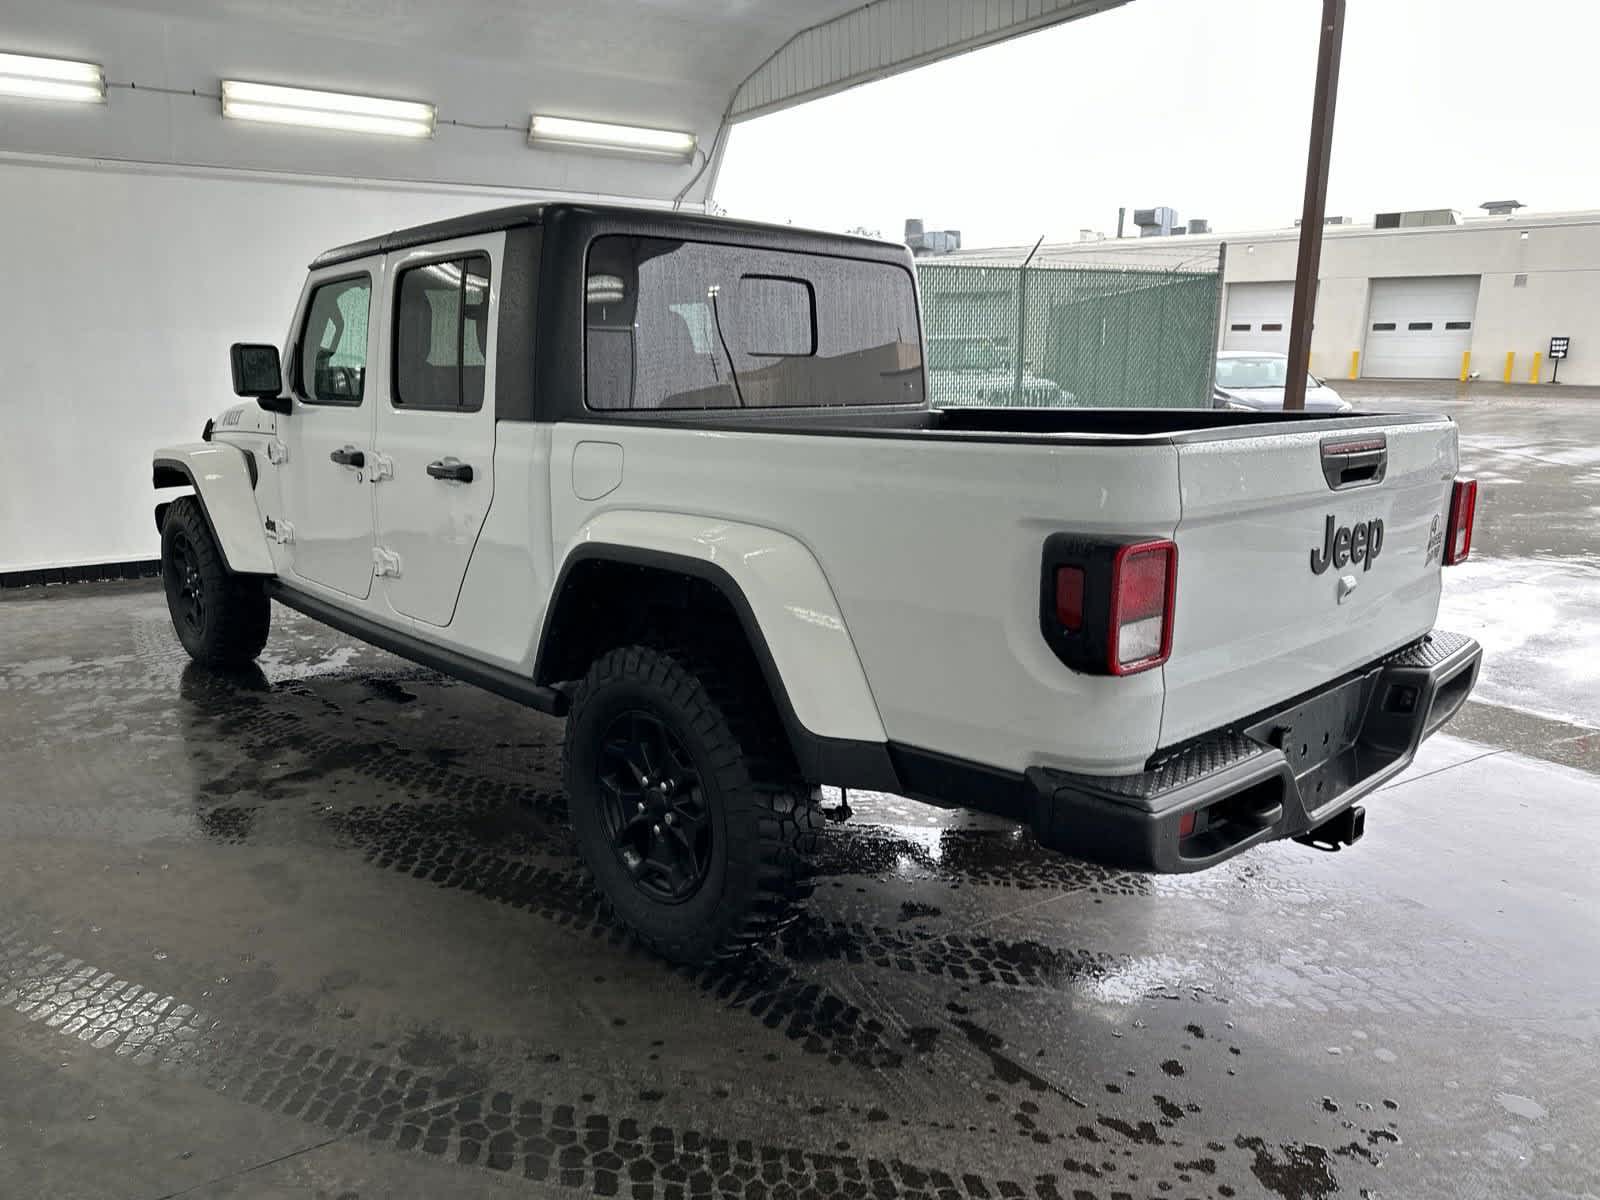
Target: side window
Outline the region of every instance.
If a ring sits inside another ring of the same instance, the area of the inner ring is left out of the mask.
[[[895,264],[839,257],[630,236],[602,236],[589,247],[586,308],[586,404],[594,410],[693,409],[859,406],[916,403],[923,398],[923,375],[913,281],[908,271]]]
[[[710,248],[693,243],[629,236],[608,236],[597,239],[590,247],[586,284],[586,402],[591,409],[731,408],[739,405],[723,331],[718,329],[720,276],[706,259]]]
[[[371,277],[364,275],[320,284],[312,294],[296,356],[297,389],[302,399],[312,403],[360,405],[363,395],[366,364]]]
[[[478,411],[484,400],[490,265],[488,255],[476,254],[407,268],[398,277],[395,328],[394,403],[402,408]]]

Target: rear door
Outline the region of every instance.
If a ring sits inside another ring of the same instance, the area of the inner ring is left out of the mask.
[[[450,625],[467,567],[493,497],[495,433],[494,362],[504,232],[446,242],[388,255],[392,377],[387,394],[377,401],[376,561],[387,603],[395,612],[438,627]]]
[[[1205,436],[1178,445],[1183,512],[1175,537],[1179,552],[1173,651],[1165,669],[1166,697],[1160,742],[1165,747],[1273,706],[1379,658],[1431,629],[1438,608],[1443,535],[1456,459],[1456,427],[1446,419],[1313,423],[1290,432],[1265,426],[1265,436]]]
[[[372,578],[373,497],[366,481],[366,458],[372,447],[376,383],[382,372],[373,370],[379,359],[375,295],[383,280],[383,258],[379,256],[333,267],[310,278],[288,357],[293,411],[277,423],[287,453],[280,469],[283,509],[291,529],[284,531],[293,574],[360,600],[369,596]]]

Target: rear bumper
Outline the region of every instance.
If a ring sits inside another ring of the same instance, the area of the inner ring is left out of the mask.
[[[1087,776],[1040,767],[1026,772],[1025,813],[1042,843],[1073,855],[1125,867],[1169,873],[1203,870],[1265,841],[1305,835],[1325,825],[1406,767],[1422,741],[1446,723],[1468,698],[1480,668],[1481,647],[1469,637],[1436,631],[1356,674],[1238,726],[1220,730],[1169,754],[1144,773],[1117,777]]]

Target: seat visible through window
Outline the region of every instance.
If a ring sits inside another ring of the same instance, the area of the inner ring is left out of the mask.
[[[478,255],[411,267],[400,274],[396,312],[395,403],[402,407],[477,411],[483,404],[486,364],[485,346],[489,301],[489,261],[486,255]]]

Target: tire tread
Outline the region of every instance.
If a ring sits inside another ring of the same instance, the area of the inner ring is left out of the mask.
[[[699,738],[730,818],[752,816],[753,845],[728,845],[723,903],[712,919],[713,928],[678,935],[643,929],[628,920],[594,879],[604,905],[641,943],[678,963],[736,958],[779,933],[797,918],[800,906],[813,892],[811,861],[823,823],[814,792],[797,779],[787,753],[774,753],[778,740],[762,705],[742,688],[736,672],[727,670],[716,651],[675,640],[662,645],[633,644],[608,651],[593,663],[576,692],[568,723],[568,795],[573,803],[581,803],[582,784],[571,776],[573,731],[583,728],[583,711],[606,687],[633,679],[658,690]]]
[[[184,648],[197,662],[216,668],[235,668],[253,662],[264,647],[270,631],[270,601],[257,580],[235,575],[228,569],[197,498],[188,495],[173,501],[166,511],[162,532],[162,564],[165,572],[169,561],[167,543],[171,532],[181,530],[193,548],[206,594],[207,626],[199,637],[187,636],[173,613],[174,627]]]

